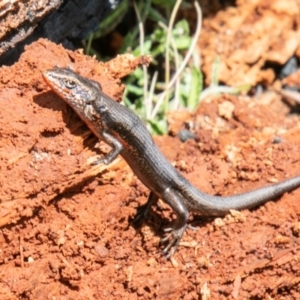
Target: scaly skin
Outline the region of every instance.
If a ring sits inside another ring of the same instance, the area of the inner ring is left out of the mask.
[[[69,69],[56,68],[44,72],[43,77],[52,90],[70,105],[91,130],[94,134],[112,147],[111,152],[96,162],[109,164],[120,154],[126,161],[143,184],[151,191],[147,202],[140,210],[135,219],[136,220],[146,217],[151,206],[156,203],[159,198],[166,202],[175,211],[177,218],[172,228],[165,229],[171,233],[161,241],[168,243],[163,252],[168,258],[174,253],[185,230],[188,217],[190,211],[210,216],[222,216],[226,214],[232,209],[239,210],[252,208],[275,198],[300,186],[300,175],[279,183],[238,195],[225,197],[211,196],[197,189],[173,167],[158,148],[141,120],[129,109],[118,103],[102,92],[101,86],[96,82],[82,77]]]

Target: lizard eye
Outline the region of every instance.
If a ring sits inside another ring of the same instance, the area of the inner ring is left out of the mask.
[[[76,85],[76,83],[74,81],[70,80],[65,80],[65,86],[69,89],[73,89]]]
[[[107,111],[108,110],[107,106],[103,105],[99,106],[98,108],[101,114],[102,113],[103,113]]]

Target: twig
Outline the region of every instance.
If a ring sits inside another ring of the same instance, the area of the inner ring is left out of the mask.
[[[167,107],[168,97],[169,88],[168,86],[170,79],[170,58],[169,47],[171,39],[173,26],[174,24],[175,18],[182,0],[177,0],[171,14],[171,16],[168,27],[167,32],[166,46],[166,50],[165,55],[166,55],[165,62],[165,69],[166,67],[165,76],[165,82],[166,86],[165,93],[165,107]]]
[[[174,84],[178,78],[181,74],[187,63],[192,55],[195,48],[200,35],[202,22],[202,12],[200,7],[197,1],[193,1],[196,9],[197,17],[197,24],[196,31],[189,50],[183,61],[171,80],[166,88],[164,92],[161,93],[159,98],[154,109],[153,110],[151,115],[151,119],[153,119],[157,113],[164,99],[166,92],[166,90],[170,89]]]
[[[148,78],[147,73],[147,66],[143,64],[143,78],[144,80],[143,85],[143,89],[144,99],[146,99],[145,108],[146,106],[146,118],[148,119],[149,115],[150,117],[151,107],[151,101],[149,104],[149,97],[147,97]],[[143,24],[140,13],[136,4],[136,1],[133,1],[133,4],[135,12],[137,16],[138,21],[138,25],[140,34],[140,38],[139,43],[140,43],[141,55],[144,55],[144,31]]]

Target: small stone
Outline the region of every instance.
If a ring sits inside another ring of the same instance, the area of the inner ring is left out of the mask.
[[[98,244],[94,246],[94,248],[98,255],[103,258],[107,256],[109,252],[109,251],[105,246]]]

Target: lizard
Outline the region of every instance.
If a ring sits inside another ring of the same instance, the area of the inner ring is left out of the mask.
[[[136,215],[135,220],[146,218],[152,205],[161,199],[170,206],[176,215],[176,219],[172,226],[164,229],[168,234],[160,240],[166,244],[162,252],[167,258],[171,257],[177,249],[183,234],[187,226],[187,222],[190,212],[199,213],[206,216],[224,216],[231,210],[238,210],[249,209],[260,205],[300,186],[300,176],[296,176],[278,183],[233,196],[215,196],[204,193],[193,185],[169,162],[155,143],[151,135],[142,121],[133,111],[114,100],[103,92],[101,86],[98,82],[83,77],[68,68],[55,68],[43,72],[43,78],[51,89],[73,108],[82,120],[98,138],[111,146],[111,151],[103,157],[96,160],[95,164],[109,164],[120,154],[128,164],[139,179],[151,191],[145,205],[141,206]]]

